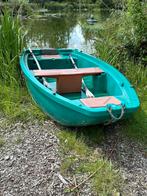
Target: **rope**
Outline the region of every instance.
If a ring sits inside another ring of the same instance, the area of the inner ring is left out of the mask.
[[[123,116],[125,112],[125,105],[124,107],[121,103],[121,112],[119,117],[116,117],[112,112],[112,108],[110,107],[107,108],[107,110],[110,116],[111,116],[111,120],[106,123],[107,126],[109,124],[115,122],[121,119],[122,119]]]

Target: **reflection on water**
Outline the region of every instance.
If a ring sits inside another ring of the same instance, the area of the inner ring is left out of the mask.
[[[28,38],[27,42],[29,46],[34,47],[41,47],[60,48],[78,48],[79,50],[83,50],[84,52],[91,53],[94,51],[94,42],[93,37],[95,36],[91,33],[86,34],[84,29],[86,24],[86,16],[82,16],[77,14],[73,14],[72,13],[64,15],[59,15],[59,17],[52,17],[51,15],[45,18],[40,19],[36,20],[29,20],[25,22],[26,27],[28,30]],[[105,19],[103,15],[100,15],[100,11],[98,16],[97,17],[99,23],[103,20]]]
[[[86,40],[84,36],[82,28],[80,24],[77,24],[73,29],[71,33],[70,34],[68,45],[67,47],[72,48],[78,48],[78,49],[88,53],[90,53],[94,50],[93,47],[93,41],[92,39]]]

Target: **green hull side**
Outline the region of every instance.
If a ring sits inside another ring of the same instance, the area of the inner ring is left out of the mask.
[[[58,95],[60,94],[55,94],[40,83],[32,74],[27,67],[25,61],[25,53],[24,51],[20,60],[20,64],[25,77],[28,89],[31,95],[34,100],[38,105],[46,114],[59,123],[66,126],[83,126],[101,124],[109,121],[110,120],[110,116],[108,112],[106,107],[102,108],[98,108],[94,109],[83,106],[81,106],[78,102],[76,103],[71,100],[65,98],[65,97]],[[110,66],[106,64],[106,63],[99,60],[99,63],[100,67],[106,71],[107,74],[108,72],[112,74],[114,78],[118,78],[118,84],[120,87],[120,82],[123,81],[125,85],[120,88],[124,89],[122,91],[122,96],[120,96],[120,99],[122,99],[126,106],[125,111],[123,118],[129,117],[130,115],[138,109],[139,105],[140,104],[137,96],[134,90],[130,87],[130,83],[120,73]],[[92,57],[85,54],[81,54],[80,52],[75,51],[75,55],[80,56],[84,56],[84,58],[90,60],[97,64],[98,60],[97,59]],[[115,107],[117,108],[113,108],[113,114],[119,116],[121,112],[121,107]],[[109,84],[111,84],[111,80],[110,82],[108,81],[112,78],[108,77],[107,79]],[[108,88],[112,89],[111,85],[110,87]]]
[[[66,126],[82,126],[98,124],[106,121],[106,119],[109,119],[109,115],[107,113],[103,113],[103,117],[102,114],[98,113],[94,116],[87,115],[81,112],[77,112],[76,110],[67,107],[69,106],[64,106],[60,103],[55,101],[54,97],[50,98],[39,91],[39,89],[35,88],[31,83],[27,82],[27,86],[31,95],[33,99],[42,110],[50,117],[55,120],[59,123]],[[52,96],[54,96],[53,94]]]
[[[61,100],[56,100],[54,96],[56,95],[51,95],[50,97],[46,94],[42,93],[39,88],[34,86],[33,84],[28,81],[26,82],[27,86],[31,95],[33,99],[41,109],[42,110],[50,117],[55,120],[59,123],[66,126],[83,126],[94,125],[104,123],[109,121],[110,119],[110,117],[107,111],[98,112],[93,115],[91,112],[88,113],[83,110],[79,111],[75,110],[74,108],[72,109],[65,104],[65,102],[63,106],[63,103],[59,101]],[[132,112],[134,112],[134,108],[133,110],[129,110],[126,112],[124,117],[129,117]],[[120,114],[120,110],[118,110],[114,112],[115,116],[117,114]]]

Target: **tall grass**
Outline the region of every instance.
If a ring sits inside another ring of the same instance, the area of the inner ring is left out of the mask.
[[[43,116],[36,107],[32,104],[31,100],[26,92],[25,87],[22,86],[22,80],[21,73],[19,65],[19,57],[22,50],[25,45],[25,37],[26,33],[24,29],[18,16],[14,17],[10,11],[5,10],[3,15],[1,19],[0,38],[0,112],[2,113],[10,119],[16,119],[21,118],[25,119],[29,118],[32,114],[36,116],[40,115],[42,119]]]
[[[24,45],[24,35],[21,26],[20,21],[18,17],[13,17],[9,10],[8,11],[4,10],[4,13],[1,19],[0,40],[0,65],[1,63],[0,70],[0,90],[1,88],[0,101],[1,110],[5,113],[14,113],[15,109],[17,108],[18,98],[19,97],[20,77],[21,76],[19,66],[19,56],[22,49]]]
[[[113,13],[109,19],[104,23],[102,30],[98,32],[97,36],[98,38],[96,44],[96,50],[97,55],[120,70],[130,81],[136,89],[140,99],[141,103],[141,107],[139,111],[134,115],[134,117],[129,120],[122,123],[122,128],[127,135],[133,137],[142,142],[147,143],[147,134],[146,130],[147,118],[147,103],[146,105],[147,96],[146,92],[147,88],[146,82],[147,74],[147,70],[144,64],[144,55],[145,55],[144,51],[143,44],[147,44],[145,37],[146,32],[145,31],[145,15],[143,15],[143,8],[138,0],[128,0],[127,9],[119,14]]]
[[[62,175],[73,176],[77,176],[77,179],[78,183],[76,184],[80,184],[79,177],[79,175],[83,176],[83,180],[81,181],[84,181],[86,177],[84,176],[91,176],[89,175],[95,173],[89,180],[91,183],[91,187],[94,191],[94,195],[120,195],[119,193],[122,187],[123,183],[122,177],[121,177],[120,173],[108,159],[104,157],[101,151],[96,151],[95,147],[98,145],[94,146],[89,147],[88,142],[89,144],[88,138],[85,138],[85,136],[78,136],[78,133],[75,131],[65,130],[58,133],[58,137],[60,141],[60,149],[64,159],[62,159],[61,168],[60,167]],[[72,191],[72,187],[71,190],[69,189],[68,191]],[[97,141],[96,145],[97,144],[98,144],[98,139]],[[92,127],[91,130],[92,132]]]
[[[19,59],[19,55],[23,48],[25,43],[24,38],[25,34],[24,31],[21,26],[20,19],[16,16],[17,17],[13,17],[11,13],[8,11],[4,11],[4,14],[1,19],[0,39],[0,64],[1,62],[0,71],[0,80],[6,83],[6,84],[10,84],[11,83],[16,85],[16,83],[20,83],[20,78]]]

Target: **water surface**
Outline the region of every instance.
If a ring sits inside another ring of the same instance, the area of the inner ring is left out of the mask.
[[[91,30],[96,29],[98,25],[99,26],[109,17],[108,12],[106,12],[98,10],[94,15],[94,17],[97,21],[97,23],[93,24],[94,25],[88,24],[87,19],[89,18],[90,14],[89,12],[83,13],[84,14],[71,12],[69,13],[47,13],[41,17],[37,19],[30,19],[25,22],[26,27],[28,31],[27,42],[30,47],[40,47],[61,48],[76,48],[85,52],[89,53],[93,53],[94,49],[95,32]]]

